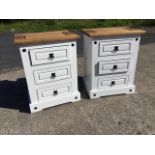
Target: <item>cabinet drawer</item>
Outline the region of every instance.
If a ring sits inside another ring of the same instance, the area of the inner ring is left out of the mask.
[[[131,52],[131,43],[125,43],[125,42],[123,43],[122,41],[122,44],[120,40],[120,42],[116,41],[117,42],[112,41],[114,42],[109,43],[111,42],[106,43],[108,42],[100,42],[99,56],[112,56],[122,54],[130,54]]]
[[[98,86],[99,89],[107,88],[120,87],[126,85],[127,83],[128,78],[126,76],[124,77],[118,77],[110,79],[103,79],[105,78],[99,79]]]
[[[69,60],[69,46],[62,46],[58,47],[53,47],[33,49],[30,50],[30,54],[32,65],[36,65],[41,64],[50,63],[61,62]]]
[[[127,72],[129,67],[129,60],[121,60],[119,61],[105,62],[99,62],[99,74],[107,74],[122,73]]]
[[[53,82],[59,80],[67,79],[71,77],[70,66],[65,66],[63,67],[51,68],[45,69],[34,71],[34,76],[36,84],[40,84],[49,82]]]
[[[72,92],[71,88],[71,84],[63,84],[65,85],[60,85],[47,88],[43,89],[39,89],[38,92],[38,96],[40,101],[43,100],[54,99],[54,98],[66,95]]]

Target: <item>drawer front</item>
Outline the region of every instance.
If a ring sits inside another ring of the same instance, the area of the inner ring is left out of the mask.
[[[36,84],[40,84],[45,83],[52,82],[60,80],[67,79],[71,77],[70,66],[65,66],[63,67],[51,68],[45,69],[34,71],[34,76]]]
[[[129,60],[123,60],[123,61],[121,60],[119,61],[105,62],[99,62],[99,74],[111,74],[120,73],[124,73],[128,71],[129,65]]]
[[[128,81],[128,79],[125,75],[125,77],[119,77],[110,79],[106,79],[102,78],[104,79],[99,79],[98,84],[98,88],[101,89],[108,88],[121,87],[126,85]]]
[[[52,99],[66,95],[72,92],[71,85],[72,84],[63,84],[65,85],[60,85],[47,88],[43,89],[39,89],[38,92],[39,101],[48,100],[48,99]]]
[[[67,61],[69,60],[69,46],[61,46],[59,47],[50,47],[46,48],[32,49],[30,50],[30,54],[32,65],[35,65],[49,63],[53,63]]]
[[[113,41],[111,42],[106,43],[108,42],[100,42],[99,52],[99,56],[112,56],[124,54],[130,54],[131,52],[131,43],[124,42],[124,43],[120,41],[121,42],[116,41],[116,42]]]

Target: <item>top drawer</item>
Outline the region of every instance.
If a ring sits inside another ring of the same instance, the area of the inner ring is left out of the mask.
[[[112,56],[117,55],[121,54],[119,55],[126,54],[130,54],[131,52],[131,41],[110,41],[106,42],[100,42],[99,52],[99,56]]]
[[[58,47],[54,46],[52,47],[42,48],[30,49],[30,54],[32,65],[37,65],[39,64],[52,63],[66,61],[70,60],[69,59],[69,46],[60,46]]]

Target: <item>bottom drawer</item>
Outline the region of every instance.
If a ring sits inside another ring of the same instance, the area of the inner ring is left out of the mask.
[[[47,88],[41,89],[38,90],[38,93],[39,101],[54,99],[54,98],[66,95],[72,92],[71,86],[70,82],[69,84],[59,85]]]
[[[99,79],[98,84],[98,88],[101,89],[108,88],[121,87],[127,85],[128,81],[128,77],[127,76],[124,76],[120,77],[116,77],[107,79],[109,78],[106,79],[104,78]]]

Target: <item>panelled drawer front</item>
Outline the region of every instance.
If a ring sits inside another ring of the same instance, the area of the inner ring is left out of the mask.
[[[69,82],[68,84],[60,85],[47,88],[43,89],[39,89],[38,92],[38,96],[40,101],[43,100],[54,99],[54,98],[66,95],[72,92],[71,84]]]
[[[131,44],[130,42],[118,41],[112,41],[110,42],[100,42],[99,52],[99,56],[112,56],[122,54],[130,54],[131,52]]]
[[[124,73],[128,71],[129,65],[129,60],[122,60],[118,61],[104,62],[99,62],[99,74],[111,74],[120,73]]]
[[[32,49],[30,50],[30,54],[32,65],[36,65],[40,64],[51,63],[59,62],[68,61],[69,59],[69,46],[62,46],[58,47],[52,47],[36,49]]]
[[[70,66],[65,66],[63,67],[51,68],[45,69],[34,71],[34,76],[36,84],[41,84],[45,83],[52,82],[56,81],[70,78],[71,76]]]
[[[101,89],[108,88],[121,87],[126,85],[128,81],[128,80],[127,76],[123,76],[125,77],[118,77],[110,79],[105,79],[103,78],[99,79],[98,84],[98,88]]]
[[[121,44],[119,45],[107,45],[103,46],[103,51],[106,52],[111,52],[122,51],[126,50],[125,51],[130,49],[130,44]]]

